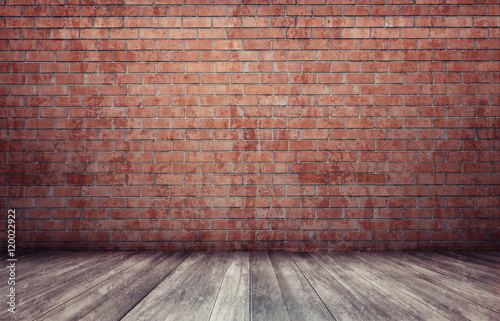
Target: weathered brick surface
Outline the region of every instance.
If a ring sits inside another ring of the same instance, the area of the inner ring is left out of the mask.
[[[497,0],[233,0],[0,0],[0,205],[5,219],[8,208],[17,210],[17,247],[28,249],[107,250],[471,250],[500,250],[500,6]],[[5,249],[6,232],[0,236]]]

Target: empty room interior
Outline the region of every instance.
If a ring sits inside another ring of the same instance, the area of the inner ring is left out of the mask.
[[[500,0],[0,0],[0,261],[0,320],[102,321],[127,320],[226,321],[419,320],[500,320]]]

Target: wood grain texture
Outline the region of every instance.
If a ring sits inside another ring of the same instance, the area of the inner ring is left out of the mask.
[[[299,256],[299,255],[292,256],[304,275],[321,298],[329,310],[336,320],[345,320],[350,318],[353,320],[363,320],[370,316],[371,320],[377,318],[367,309],[363,303],[359,301],[340,284],[333,276],[323,269],[318,267],[317,262],[303,262]]]
[[[99,320],[103,321],[110,320],[119,320],[131,310],[184,261],[190,255],[187,253],[179,252],[170,256],[154,267],[150,270],[141,275],[138,279],[132,281],[125,287],[118,291],[111,297],[96,308],[83,317],[81,321],[90,321]]]
[[[284,321],[290,321],[290,319],[273,266],[267,253],[257,252],[259,253],[251,253],[251,306],[252,320],[259,321],[271,320]]]
[[[229,254],[225,253],[216,253],[211,255],[207,254],[193,253],[190,258],[193,257],[192,261],[187,263],[190,265],[181,264],[178,270],[179,272],[168,277],[139,304],[137,309],[130,311],[122,320],[150,319],[173,320],[208,320],[223,279],[229,260]]]
[[[106,253],[103,255],[98,255],[90,253],[82,253],[82,255],[70,255],[66,261],[63,257],[51,259],[45,262],[41,261],[38,266],[26,266],[22,263],[18,264],[23,270],[20,274],[19,281],[20,289],[27,291],[32,295],[40,288],[44,291],[48,291],[50,287],[58,286],[58,284],[50,282],[50,280],[57,279],[64,279],[67,275],[74,277],[85,272],[87,269],[112,259],[118,259],[122,258],[115,253]]]
[[[186,289],[183,296],[178,297],[178,300],[171,300],[172,307],[176,307],[166,316],[165,320],[173,321],[182,320],[207,320],[209,319],[218,294],[229,263],[229,253],[214,253],[209,256],[202,266],[201,273],[191,276],[192,281],[195,286]]]
[[[245,321],[250,320],[250,258],[249,253],[234,253],[232,256],[214,306],[213,310],[211,314],[210,321],[238,320]]]
[[[419,296],[415,291],[394,279],[387,276],[376,268],[371,267],[361,260],[355,255],[351,255],[348,253],[336,253],[332,255],[311,254],[315,259],[328,260],[336,260],[346,267],[357,273],[356,279],[363,278],[374,286],[378,288],[392,298],[412,311],[418,311],[418,314],[425,320],[455,320],[467,320],[457,314],[451,314],[443,309],[432,300],[424,296]]]
[[[269,253],[276,275],[291,320],[306,320],[310,321],[317,320],[335,320],[332,315],[300,269],[290,257],[289,253]],[[301,293],[300,297],[296,293]]]
[[[312,257],[306,253],[301,257],[297,256],[297,260],[303,265],[308,265],[312,267],[317,266],[316,271],[324,271],[331,275],[327,278],[336,280],[348,293],[354,297],[355,302],[360,302],[359,306],[363,307],[373,315],[366,315],[366,312],[360,310],[360,315],[364,314],[371,319],[388,320],[399,320],[403,319],[410,320],[421,320],[418,314],[400,304],[396,299],[382,291],[378,288],[361,277],[351,269],[343,265],[331,257],[322,255],[320,256],[316,255]]]
[[[16,277],[18,282],[24,281],[34,276],[39,275],[44,275],[47,273],[43,273],[48,269],[57,265],[57,264],[52,263],[52,260],[57,261],[59,257],[59,259],[63,260],[59,262],[64,262],[71,261],[72,253],[69,253],[65,256],[60,254],[60,252],[42,252],[38,253],[32,253],[28,255],[24,255],[20,257],[16,257],[17,261],[13,261],[16,263],[17,269]],[[8,269],[0,269],[0,277],[5,278],[9,273]],[[2,282],[0,285],[0,291],[4,291],[3,288],[8,288],[7,284]],[[6,262],[7,257],[1,262]],[[67,261],[64,259],[67,258]]]
[[[128,314],[124,316],[122,320],[153,320],[160,319],[164,320],[174,307],[173,303],[179,300],[190,291],[197,286],[196,282],[190,277],[193,275],[199,275],[204,262],[209,259],[209,255],[204,253],[193,253],[172,273],[156,287],[138,304]]]
[[[443,275],[421,265],[415,264],[405,255],[390,253],[381,253],[380,255],[382,259],[386,258],[390,259],[395,256],[400,266],[403,266],[417,275],[422,279],[434,284],[447,291],[489,309],[495,309],[499,301],[497,297],[470,283],[458,278],[443,277]]]
[[[29,292],[30,297],[39,297],[50,291],[59,287],[64,283],[71,282],[85,281],[95,273],[99,273],[100,271],[104,271],[115,262],[122,263],[129,254],[111,253],[105,253],[104,255],[94,254],[88,257],[71,257],[69,262],[61,262],[61,267],[55,266],[37,271],[35,275],[25,281],[22,278],[19,283],[19,295],[23,296]],[[49,280],[57,280],[61,282],[52,282]]]
[[[382,253],[364,253],[360,258],[366,262],[369,262],[371,266],[375,267],[379,266],[384,268],[384,274],[397,277],[398,281],[409,286],[422,295],[425,295],[432,299],[442,303],[442,305],[450,307],[466,318],[473,320],[494,320],[500,315],[457,294],[457,292],[449,288],[443,288],[434,284],[432,280],[426,279],[425,273],[415,273],[408,265],[403,263],[402,260],[388,259],[384,258]]]
[[[0,310],[0,320],[82,320],[86,321],[143,320],[203,320],[208,321],[241,320],[257,321],[294,320],[500,320],[500,262],[498,253],[390,253],[291,253],[277,252],[191,253],[113,252],[100,253],[45,252],[28,254],[19,259],[17,266],[19,273],[17,312],[15,316]]]
[[[475,256],[482,257],[483,257],[487,259],[497,261],[495,262],[500,262],[500,254],[497,252],[475,252],[470,254]]]
[[[99,284],[85,291],[71,299],[56,307],[52,310],[36,319],[39,320],[78,320],[88,314],[94,309],[99,306],[105,301],[124,288],[132,282],[136,282],[136,279],[166,259],[165,255],[157,253],[156,255],[151,255],[136,263],[124,269],[121,273],[113,275]]]
[[[429,254],[422,257],[417,254],[412,255],[408,255],[407,259],[413,263],[429,269],[449,279],[455,279],[464,282],[473,287],[479,287],[482,291],[486,291],[496,295],[500,295],[500,288],[498,285],[498,280],[478,271],[477,269],[472,269],[462,264],[457,265],[438,257],[437,258]]]
[[[78,276],[66,275],[62,278],[52,280],[51,283],[58,285],[51,287],[47,291],[39,290],[34,298],[30,300],[31,292],[25,292],[27,293],[19,307],[19,317],[24,320],[29,320],[34,319],[49,310],[67,301],[115,274],[119,273],[125,268],[142,260],[145,255],[125,253],[118,253],[117,257],[113,260],[108,260],[101,264],[87,268],[85,274],[79,273]],[[25,291],[30,291],[28,286]]]
[[[17,256],[16,254],[17,262],[17,266],[22,268],[22,271],[19,271],[18,275],[19,281],[28,279],[31,277],[42,274],[47,274],[44,272],[51,268],[54,268],[61,264],[66,264],[67,262],[71,262],[72,258],[76,252],[36,252]],[[9,271],[1,269],[0,276],[7,275]],[[86,253],[79,253],[84,257],[93,253]],[[2,283],[1,286],[5,286]]]

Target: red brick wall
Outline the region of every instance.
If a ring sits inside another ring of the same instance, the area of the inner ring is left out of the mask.
[[[500,8],[498,0],[272,0],[144,0],[1,0],[0,17],[0,208],[17,210],[18,247],[31,249],[280,250],[480,250],[500,248],[500,62]]]

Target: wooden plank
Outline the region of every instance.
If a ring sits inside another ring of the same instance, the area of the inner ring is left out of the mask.
[[[119,253],[117,260],[109,261],[105,264],[101,264],[93,268],[89,269],[87,274],[76,277],[70,275],[57,280],[58,286],[53,288],[49,291],[43,293],[34,298],[28,294],[27,299],[24,299],[19,308],[19,317],[24,320],[30,320],[35,318],[47,311],[65,302],[114,275],[119,273],[129,266],[143,260],[146,255],[142,254]]]
[[[403,266],[411,271],[416,271],[415,275],[417,275],[421,278],[438,286],[457,296],[460,296],[468,300],[498,313],[499,311],[495,310],[495,307],[499,305],[500,301],[496,296],[483,290],[476,285],[469,282],[465,282],[455,277],[452,278],[446,277],[422,265],[417,264],[415,261],[411,261],[408,255],[404,255],[404,253],[377,253],[377,255],[384,259],[396,258],[398,265]]]
[[[189,293],[187,292],[177,302],[173,302],[175,309],[169,313],[165,320],[170,320],[174,321],[183,319],[192,320],[208,320],[211,314],[225,274],[229,263],[229,253],[213,253],[206,262],[201,273],[196,277],[198,285]]]
[[[54,266],[79,255],[87,253],[88,252],[73,252],[53,251],[47,252],[43,251],[41,252],[37,252],[32,255],[20,257],[18,261],[25,262],[23,263],[31,268],[37,269],[42,267],[45,268],[49,267]]]
[[[473,254],[480,256],[481,256],[493,259],[497,261],[498,262],[500,262],[500,252],[489,252],[483,251],[485,252],[473,252]]]
[[[123,269],[119,275],[116,274],[97,285],[88,289],[64,302],[59,305],[54,305],[44,311],[44,313],[37,317],[36,320],[77,320],[104,301],[109,294],[109,292],[114,290],[118,287],[123,287],[137,277],[136,273],[141,273],[143,269],[150,268],[161,261],[161,257],[157,254],[150,254],[139,261]]]
[[[90,253],[92,257],[97,257],[92,263],[93,264],[81,265],[81,269],[71,269],[63,274],[58,274],[57,270],[53,270],[53,275],[57,275],[57,282],[54,282],[54,278],[48,277],[49,273],[42,269],[39,278],[33,277],[27,280],[20,280],[17,287],[17,296],[19,300],[19,306],[21,306],[32,300],[43,298],[49,292],[62,287],[64,283],[74,281],[85,279],[89,277],[86,273],[96,269],[99,265],[104,264],[111,260],[114,260],[111,262],[119,262],[124,257],[124,253]],[[78,259],[79,256],[72,257],[71,262],[87,263],[87,259],[83,258]],[[20,274],[23,274],[24,269],[24,265],[20,265]],[[101,256],[103,259],[99,260],[97,259]],[[129,256],[132,254],[127,254],[125,255]]]
[[[351,254],[353,253],[344,253],[345,256],[350,256],[354,264],[362,268],[367,271],[389,281],[396,288],[402,289],[407,293],[409,297],[421,302],[438,313],[452,320],[470,320],[454,309],[455,301],[448,297],[447,293],[441,291],[425,283],[423,283],[403,269],[399,267],[375,260],[367,258],[363,253]],[[341,261],[346,261],[343,256]]]
[[[453,310],[465,317],[472,320],[495,320],[498,316],[496,313],[480,305],[474,303],[441,287],[436,285],[429,280],[421,279],[426,275],[417,274],[413,273],[398,261],[383,259],[381,253],[374,254],[368,253],[364,253],[358,257],[366,262],[374,268],[379,268],[386,275],[396,278],[399,282],[408,286],[421,295],[427,296],[444,306],[448,306]]]
[[[36,258],[40,259],[44,257],[55,256],[68,256],[76,253],[77,252],[56,251],[44,251],[24,252],[17,252],[16,250],[15,256],[12,258],[22,259],[26,259],[26,261],[35,259]],[[85,252],[81,252],[79,253],[83,253]]]
[[[489,255],[484,253],[478,252],[468,252],[466,253],[462,253],[463,255],[472,257],[477,259],[481,259],[487,262],[493,263],[497,265],[499,265],[500,263],[500,257],[495,256],[493,255]]]
[[[21,262],[21,261],[26,264],[31,264],[29,263],[33,261],[33,258],[40,257],[48,255],[54,255],[54,253],[59,253],[57,252],[20,252],[16,251],[14,257],[12,257],[8,256],[8,252],[3,252],[3,254],[2,261],[6,261],[8,259],[17,259],[17,262]],[[4,273],[4,271],[0,269],[0,274]]]
[[[145,296],[138,297],[136,293],[130,293],[124,292],[124,289],[131,288],[134,284],[138,284],[141,288],[150,283],[149,280],[145,280],[144,276],[160,265],[164,268],[165,264],[161,265],[172,254],[158,253],[148,253],[149,255],[141,261],[125,269],[119,274],[113,276],[64,303],[52,310],[47,312],[37,319],[44,320],[79,320],[112,297],[120,294],[121,298],[131,299],[138,302]],[[109,312],[115,310],[116,306],[110,306],[110,311],[106,311],[106,320],[119,320],[117,316],[110,317]],[[122,311],[123,315],[134,306],[132,306],[127,310]],[[151,286],[156,286],[159,282]],[[148,290],[153,289],[148,286]]]
[[[38,252],[36,253],[32,253],[29,255],[24,255],[19,257],[16,255],[17,260],[16,265],[18,269],[23,269],[18,271],[19,281],[26,278],[27,274],[32,274],[41,273],[42,270],[50,266],[56,266],[67,259],[68,259],[75,254],[72,252]],[[2,273],[7,272],[2,269]]]
[[[458,266],[448,263],[447,260],[440,259],[435,259],[435,256],[431,253],[427,253],[419,254],[417,253],[407,254],[408,259],[415,264],[417,264],[427,268],[445,277],[459,280],[466,283],[480,288],[484,291],[487,291],[500,296],[500,287],[495,286],[495,280],[482,273],[478,272],[473,269],[467,269],[465,265]]]
[[[18,257],[18,308],[17,319],[62,320],[118,320],[136,310],[142,313],[128,316],[128,320],[184,319],[191,320],[321,320],[344,319],[383,320],[400,319],[409,320],[411,316],[427,320],[480,320],[499,319],[500,265],[496,253],[364,253],[303,254],[271,253],[271,260],[266,253],[196,254],[177,253],[167,259],[163,253],[109,253],[40,252]],[[5,311],[0,311],[0,320],[9,317]]]
[[[174,302],[175,309],[169,313],[165,320],[177,321],[182,319],[187,320],[208,320],[212,311],[216,299],[229,263],[229,253],[213,253],[206,262],[201,273],[195,278],[198,285],[192,289],[191,293],[187,292],[181,297],[179,301]]]
[[[33,258],[33,260],[27,262],[22,259],[16,262],[16,274],[18,295],[23,296],[25,292],[29,290],[31,294],[36,293],[36,285],[39,284],[41,288],[46,289],[52,285],[55,286],[56,284],[50,281],[59,275],[73,269],[80,264],[84,263],[85,259],[78,256],[68,255],[67,261],[64,256],[60,256],[59,265],[48,260],[44,263],[38,263],[38,258]],[[4,291],[10,286],[6,283],[0,285],[0,292]]]
[[[121,290],[114,291],[113,295],[95,309],[91,311],[80,320],[84,321],[89,321],[100,320],[104,321],[111,320],[119,320],[135,307],[141,301],[159,284],[183,262],[189,255],[189,253],[183,252],[178,252],[165,259],[153,268],[142,275],[137,279],[127,285]]]
[[[461,264],[467,267],[475,269],[479,272],[483,273],[495,279],[499,278],[498,265],[486,263],[483,261],[469,257],[461,255],[457,253],[445,252],[438,252],[435,254],[441,256],[444,258],[456,263]]]
[[[240,320],[245,321],[250,320],[250,257],[248,252],[233,253],[227,270],[210,318],[211,321],[223,321]]]
[[[176,271],[180,271],[175,276],[173,272],[169,278],[167,278],[141,302],[121,320],[182,320],[208,320],[214,304],[229,262],[229,253],[215,253],[208,255],[203,255],[193,254],[194,257],[198,256],[201,260],[194,261],[202,264],[194,264],[190,261],[188,266],[183,267],[184,263],[180,265]]]
[[[300,255],[296,254],[292,256],[320,296],[327,305],[334,316],[336,320],[349,320],[353,319],[370,320],[391,320],[391,314],[400,315],[401,311],[395,311],[395,307],[385,306],[389,311],[383,311],[384,303],[381,307],[373,303],[374,298],[368,298],[372,296],[378,297],[384,293],[377,290],[373,286],[368,287],[358,282],[360,277],[352,271],[348,271],[337,262],[324,253],[320,254],[305,254]],[[410,313],[408,316],[409,320],[415,320]],[[399,309],[405,309],[401,305]],[[349,280],[350,276],[355,279]]]
[[[26,257],[34,255],[39,254],[44,251],[34,251],[20,250],[16,250],[15,255],[16,258]],[[6,255],[7,255],[7,252],[2,252]],[[51,250],[50,252],[52,252]]]
[[[250,267],[251,271],[251,320],[256,321],[261,321],[274,320],[272,321],[290,320],[276,276],[271,262],[267,253],[260,252],[251,253],[251,263]]]
[[[462,262],[469,265],[488,273],[495,275],[498,275],[498,265],[493,262],[484,260],[479,258],[476,258],[456,252],[437,252],[436,254],[458,261]]]
[[[331,255],[324,254],[325,259],[336,260],[346,267],[354,271],[359,276],[354,278],[363,278],[390,296],[391,296],[404,306],[413,311],[418,311],[420,317],[426,320],[468,320],[459,314],[453,313],[441,307],[432,300],[424,296],[420,296],[408,287],[389,277],[356,258],[360,253],[349,254],[345,253],[335,253]],[[317,254],[310,254],[313,256]]]
[[[26,266],[29,266],[29,273],[24,274],[23,278],[27,279],[32,277],[39,273],[43,273],[51,269],[57,269],[61,267],[61,266],[74,264],[76,262],[80,262],[88,257],[95,256],[97,252],[52,252],[46,254],[42,256],[31,256],[27,258],[21,258],[21,262]],[[100,252],[103,254],[109,254],[109,252]]]
[[[60,282],[52,282],[52,280],[57,279],[63,282],[67,280],[76,280],[86,278],[90,276],[89,273],[98,266],[110,262],[118,262],[124,258],[122,253],[111,252],[109,253],[91,253],[91,256],[87,257],[77,257],[68,265],[63,266],[59,272],[57,269],[51,269],[48,271],[43,270],[38,278],[34,277],[26,281],[20,281],[19,286],[19,296],[23,297],[26,295],[30,298],[34,299],[60,286]],[[132,255],[130,252],[128,256]]]
[[[47,284],[46,279],[54,279],[66,273],[72,273],[84,269],[86,265],[92,264],[101,260],[105,259],[104,255],[98,255],[95,253],[90,252],[86,253],[82,253],[79,255],[72,255],[55,262],[38,263],[39,268],[33,268],[25,267],[22,261],[19,265],[23,270],[19,278],[19,284],[23,284],[23,288],[29,288],[31,292],[37,284],[43,284],[45,289]],[[111,253],[107,253],[106,257],[113,257],[110,255],[116,255]],[[30,269],[27,272],[26,269]]]
[[[27,284],[24,282],[29,282],[35,278],[38,278],[39,276],[48,274],[51,269],[57,271],[59,267],[61,267],[73,261],[79,261],[80,259],[76,252],[40,252],[32,255],[20,257],[16,263],[16,276],[18,279],[18,285]],[[0,291],[2,291],[4,284],[0,285]],[[79,254],[87,255],[91,255],[85,252]]]
[[[474,265],[468,264],[462,260],[458,260],[443,256],[438,253],[431,253],[433,252],[423,253],[416,252],[412,255],[423,259],[422,260],[437,262],[435,263],[442,266],[454,273],[480,279],[481,281],[490,283],[499,281],[500,277],[490,273],[486,273],[482,271],[477,269]]]
[[[288,253],[276,252],[272,252],[269,254],[288,312],[291,320],[335,320],[330,312],[298,267],[290,257]]]
[[[485,257],[472,252],[453,252],[449,254],[452,254],[460,258],[460,259],[464,259],[468,261],[473,262],[480,265],[489,267],[495,270],[498,269],[499,263],[495,258],[491,257]]]
[[[176,269],[131,310],[121,319],[124,320],[151,320],[162,319],[160,315],[162,311],[168,308],[164,306],[172,299],[175,299],[177,287],[181,291],[189,291],[191,287],[197,286],[190,280],[190,276],[199,274],[204,261],[208,258],[208,254],[204,253],[192,253],[189,257],[182,262]]]
[[[361,302],[362,306],[372,314],[379,320],[423,320],[418,314],[402,305],[390,295],[384,292],[344,265],[324,253],[318,253],[310,255],[306,253],[301,256],[296,255],[292,257],[297,259],[298,265],[302,268],[303,266],[308,268],[312,277],[314,277],[314,273],[326,273],[325,278],[329,278],[337,281],[347,291],[353,296],[356,301]],[[370,319],[374,318],[370,316]]]

